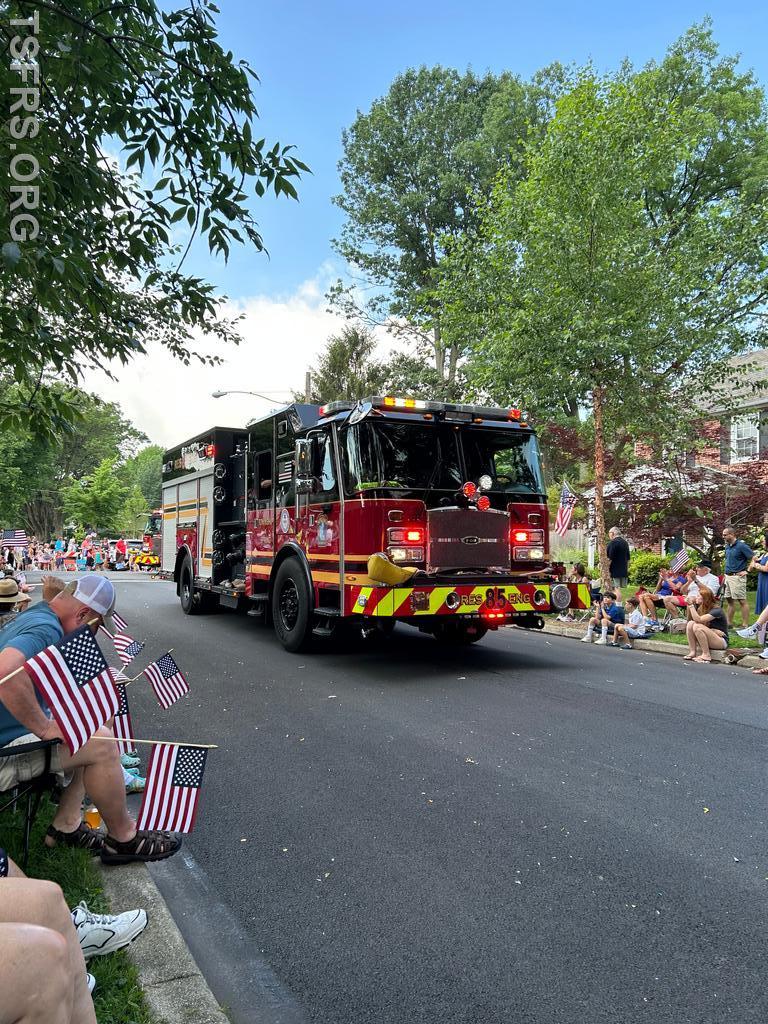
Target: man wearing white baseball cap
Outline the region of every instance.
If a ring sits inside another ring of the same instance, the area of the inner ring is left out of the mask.
[[[92,738],[72,756],[62,743],[51,750],[51,770],[60,777],[63,790],[45,845],[77,846],[99,854],[106,863],[161,860],[174,854],[182,847],[180,838],[169,832],[138,832],[126,806],[124,781],[117,743]],[[95,632],[101,622],[110,624],[116,598],[113,584],[106,577],[88,576],[69,585],[49,602],[38,602],[0,631],[0,679],[23,667],[27,659],[61,640],[63,636],[86,624]],[[62,733],[24,670],[0,686],[0,747],[20,745],[40,739],[63,739]],[[0,759],[0,792],[12,788],[18,782],[26,781],[44,772],[44,751],[35,751]],[[82,821],[82,802],[86,790],[93,799],[108,828],[106,837]],[[113,738],[112,730],[102,726],[95,735]]]

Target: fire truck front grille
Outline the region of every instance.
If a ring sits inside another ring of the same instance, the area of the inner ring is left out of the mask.
[[[429,510],[428,515],[428,541],[427,568],[429,572],[452,569],[473,569],[510,568],[510,526],[508,513],[494,510],[480,511],[476,509],[447,508]]]

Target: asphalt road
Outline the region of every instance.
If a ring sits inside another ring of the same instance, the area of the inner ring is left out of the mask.
[[[194,952],[211,961],[233,960],[232,976],[272,991],[272,1002],[234,1013],[235,1020],[397,1024],[546,1024],[765,1022],[768,1016],[765,974],[768,855],[766,851],[766,687],[741,668],[689,666],[667,656],[591,648],[568,639],[507,629],[462,652],[449,651],[411,630],[399,628],[387,646],[295,656],[284,653],[271,632],[245,616],[183,617],[171,585],[136,578],[120,584],[120,610],[154,655],[172,647],[193,688],[186,700],[164,713],[139,683],[131,700],[136,735],[220,743],[211,755],[197,828],[185,844],[193,870],[180,912],[199,937]],[[187,869],[177,857],[173,877]]]

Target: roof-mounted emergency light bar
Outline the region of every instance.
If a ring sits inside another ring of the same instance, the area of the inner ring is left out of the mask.
[[[527,426],[528,420],[527,414],[519,408],[504,409],[499,407],[489,407],[419,400],[411,397],[391,396],[377,396],[363,400],[375,409],[421,413],[430,420],[436,414],[447,420],[466,422],[479,422],[487,420],[519,422],[521,426]],[[321,417],[330,416],[340,412],[355,409],[355,402],[335,401],[321,406],[319,411]]]

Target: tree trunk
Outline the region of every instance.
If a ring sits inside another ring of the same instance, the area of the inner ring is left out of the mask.
[[[601,578],[603,591],[610,589],[611,584],[607,551],[604,508],[605,468],[604,405],[604,389],[596,386],[593,390],[594,441],[595,497],[594,503],[595,515],[595,526]]]
[[[433,346],[435,354],[435,367],[438,375],[441,380],[445,380],[445,352],[442,343],[442,338],[440,326],[436,324],[433,330]]]

